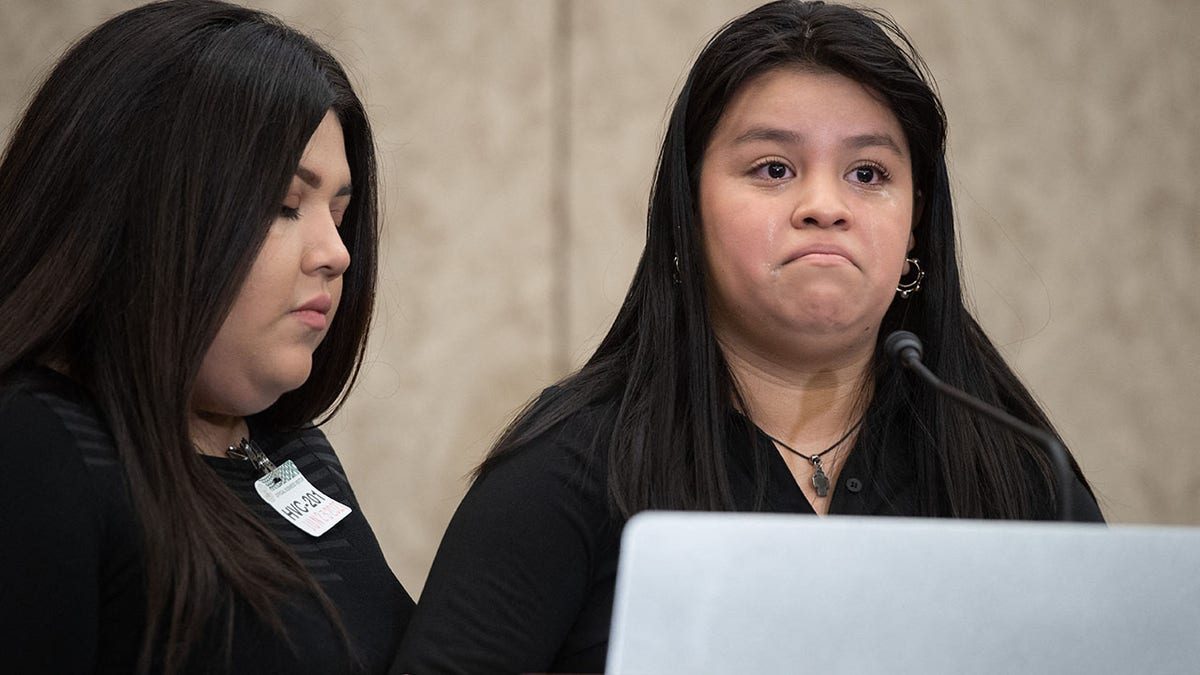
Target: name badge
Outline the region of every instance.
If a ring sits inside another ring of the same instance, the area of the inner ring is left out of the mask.
[[[278,467],[252,442],[243,438],[239,445],[228,447],[227,456],[248,462],[264,475],[254,483],[256,490],[262,499],[289,522],[310,535],[318,538],[352,512],[351,508],[327,496],[309,483],[291,459]]]
[[[351,513],[352,509],[321,492],[308,481],[292,461],[288,460],[255,482],[255,488],[262,499],[293,525],[313,536],[319,537]]]

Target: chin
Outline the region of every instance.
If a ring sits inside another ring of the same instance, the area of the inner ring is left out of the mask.
[[[812,303],[791,314],[791,321],[794,325],[802,327],[808,331],[816,333],[827,333],[834,334],[851,329],[858,323],[858,317],[854,316],[844,304],[832,303]]]
[[[299,388],[307,381],[311,373],[311,363],[301,371],[297,371],[290,373],[285,377],[280,379],[277,385],[278,392],[276,399],[286,393]]]
[[[269,373],[263,373],[259,379],[257,389],[260,395],[256,397],[259,401],[266,401],[260,411],[274,404],[280,397],[289,392],[299,388],[308,380],[312,369],[311,358],[305,358],[302,363],[283,364]]]

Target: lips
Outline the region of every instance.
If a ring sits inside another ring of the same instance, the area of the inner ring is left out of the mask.
[[[848,262],[853,263],[853,259],[845,249],[839,246],[831,244],[820,243],[808,245],[792,253],[785,261],[784,265],[804,259],[816,262],[821,261],[836,262]]]
[[[328,326],[328,315],[333,305],[331,295],[323,294],[313,298],[291,311],[291,314],[303,323],[313,329],[322,330]]]

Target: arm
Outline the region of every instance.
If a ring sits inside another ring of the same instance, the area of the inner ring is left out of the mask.
[[[502,462],[472,486],[448,527],[401,649],[398,665],[403,673],[460,673],[543,672],[550,669],[566,643],[578,646],[607,638],[607,616],[596,635],[571,635],[582,610],[596,607],[594,594],[597,571],[608,570],[607,558],[617,556],[607,545],[612,531],[607,509],[602,469],[585,467],[589,434],[552,431]]]
[[[0,536],[4,551],[0,574],[0,622],[7,637],[4,661],[13,672],[91,673],[94,669],[97,651],[101,533],[98,510],[83,462],[74,440],[53,411],[30,395],[5,392],[0,407],[0,493],[8,507],[0,522]]]

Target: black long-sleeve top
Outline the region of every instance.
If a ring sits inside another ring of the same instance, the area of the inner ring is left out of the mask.
[[[4,671],[26,673],[129,673],[135,670],[145,623],[144,557],[138,514],[133,508],[125,472],[105,423],[85,392],[74,381],[43,367],[12,373],[0,388],[0,492],[8,511],[0,518],[0,624],[4,640]],[[291,459],[315,487],[354,511],[318,539],[292,526],[258,496],[253,483],[260,475],[245,461],[207,457],[203,459],[245,504],[292,548],[337,608],[367,672],[385,672],[394,658],[399,639],[411,615],[414,603],[389,568],[332,448],[318,428],[278,434],[251,423],[251,437],[277,465]],[[317,601],[303,596],[280,608],[291,646],[242,603],[235,605],[235,632],[228,657],[229,673],[347,673],[343,645]],[[190,672],[223,672],[226,661],[215,648],[224,630],[215,625],[205,632],[214,639],[194,650],[186,669]]]
[[[469,489],[444,535],[393,673],[504,673],[549,672],[596,673],[604,671],[623,519],[609,511],[604,449],[615,418],[615,403],[589,407],[495,465]],[[911,516],[921,514],[915,465],[884,432],[857,443],[840,472],[829,509],[832,514]],[[770,439],[731,411],[729,477],[737,509],[814,515],[813,509]],[[1102,521],[1101,512],[1089,492],[1078,481],[1074,486],[1075,521]],[[765,492],[760,502],[755,479],[756,466],[763,467]],[[1045,504],[1044,518],[1054,518],[1053,504]],[[1016,470],[1037,471],[1030,464]]]

